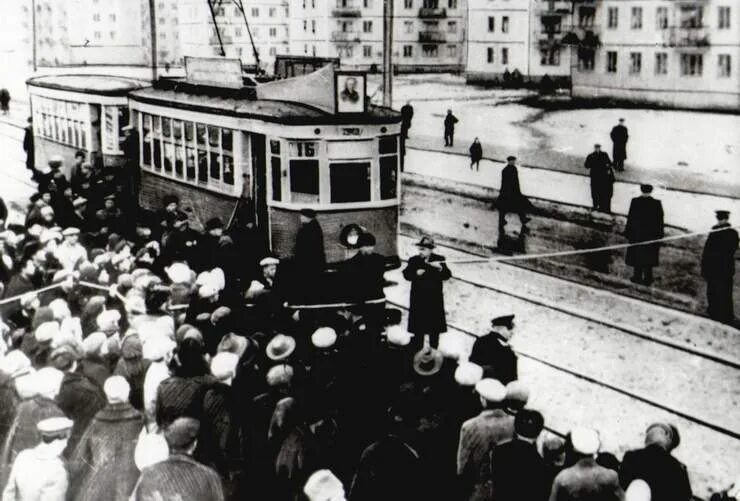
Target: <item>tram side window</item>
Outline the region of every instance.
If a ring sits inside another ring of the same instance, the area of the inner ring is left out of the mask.
[[[195,181],[196,177],[196,151],[192,146],[195,135],[194,130],[194,124],[191,122],[185,122],[184,127],[186,146],[186,179],[190,181]]]
[[[379,139],[379,152],[380,196],[381,200],[393,199],[397,197],[398,156],[398,136],[384,136]]]
[[[174,145],[171,140],[172,135],[171,132],[171,120],[168,118],[162,118],[162,132],[164,153],[163,164],[165,173],[172,173],[175,159]]]
[[[272,197],[272,201],[282,201],[282,175],[281,170],[280,147],[280,140],[270,140],[271,166]]]
[[[371,200],[371,183],[370,162],[338,162],[330,164],[330,199],[331,203],[339,203],[366,202]]]
[[[174,164],[174,169],[176,177],[181,178],[183,177],[184,168],[183,153],[183,141],[182,143],[183,133],[182,129],[183,127],[182,121],[178,120],[172,120],[172,135],[175,153]]]
[[[317,157],[317,143],[313,141],[291,141],[289,144],[289,152],[290,158],[289,162],[290,180],[291,201],[295,203],[306,203],[304,204],[317,203],[320,201],[319,194],[320,185],[319,178],[319,161]]]
[[[152,119],[151,115],[143,114],[142,119],[142,132],[141,136],[142,138],[142,164],[148,167],[151,167],[152,144],[151,146]]]
[[[234,169],[233,146],[233,131],[226,129],[221,129],[221,141],[223,161],[223,181],[225,184],[232,185],[234,184]]]

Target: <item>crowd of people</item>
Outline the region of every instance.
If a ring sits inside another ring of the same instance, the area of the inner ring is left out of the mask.
[[[601,448],[598,431],[577,427],[564,438],[546,431],[543,415],[528,406],[529,388],[518,379],[517,356],[508,344],[515,331],[513,315],[494,318],[491,332],[477,339],[469,356],[461,344],[438,342],[438,334],[446,329],[441,284],[450,274],[428,236],[418,242],[419,256],[410,260],[403,276],[412,282],[412,310],[408,325],[402,325],[402,312],[379,303],[384,265],[374,252],[374,236],[359,234],[352,284],[365,292],[352,296],[356,303],[332,308],[291,308],[286,302],[281,269],[287,260],[270,254],[248,228],[227,228],[217,219],[207,221],[202,232],[192,227],[176,196],[165,195],[161,210],[147,218],[140,215],[115,171],[95,170],[80,153],[67,180],[59,158],[35,175],[39,191],[31,198],[24,224],[8,223],[0,236],[1,329],[0,348],[0,482],[3,501],[122,500],[280,500],[340,501],[437,499],[452,500],[618,500],[689,501],[692,492],[685,467],[670,454],[679,444],[678,429],[666,423],[650,423],[645,434],[645,447],[628,453],[622,462]],[[304,211],[291,268],[310,289],[323,260],[323,242],[311,211]]]

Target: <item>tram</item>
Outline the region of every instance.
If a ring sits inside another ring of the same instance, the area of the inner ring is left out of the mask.
[[[348,227],[360,227],[376,235],[378,253],[396,257],[400,196],[400,113],[368,103],[365,73],[343,71],[330,64],[311,74],[264,83],[244,78],[239,60],[208,58],[187,58],[185,78],[161,78],[148,87],[132,81],[124,91],[124,82],[114,77],[37,77],[28,81],[34,115],[47,113],[42,106],[55,81],[64,82],[65,99],[77,103],[88,103],[87,144],[74,143],[92,152],[101,149],[106,167],[121,164],[113,159],[113,150],[101,147],[118,138],[119,126],[127,121],[138,130],[140,175],[139,200],[142,209],[159,210],[164,194],[177,194],[194,227],[201,227],[210,217],[218,217],[230,225],[241,208],[260,231],[274,253],[281,256],[291,256],[302,209],[313,208],[323,231],[327,262],[340,262],[355,253],[345,241]],[[93,104],[102,100],[102,116],[108,120],[107,106],[116,106],[117,128],[109,128],[107,120],[97,133]],[[120,93],[115,102],[101,99],[114,96],[97,93],[91,87],[105,87],[105,80]],[[58,120],[70,121],[70,107],[60,108]],[[46,143],[37,141],[37,156]],[[45,140],[46,128],[38,131]]]

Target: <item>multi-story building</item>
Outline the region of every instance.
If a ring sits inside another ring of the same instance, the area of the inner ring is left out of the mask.
[[[381,66],[383,59],[383,0],[291,0],[290,9],[291,17],[290,40],[291,54],[340,58],[343,66],[361,69],[373,69]],[[463,67],[465,50],[466,0],[396,0],[394,4],[393,35],[393,62],[398,72],[425,71],[460,71]]]
[[[546,75],[555,81],[568,79],[570,72],[570,48],[563,45],[563,37],[571,23],[571,0],[489,0],[485,2],[470,2],[468,18],[468,50],[466,64],[466,79],[473,82],[501,81],[505,73],[518,72],[524,80],[538,80]]]
[[[36,14],[35,19],[36,41],[36,60],[40,66],[69,64],[71,60],[71,54],[69,46],[69,32],[68,5],[66,1],[50,0],[38,0],[34,2],[29,2],[30,6],[35,3]]]
[[[592,43],[583,43],[583,39],[588,33],[575,34],[581,39],[577,49],[578,63],[573,72],[573,95],[586,98],[607,98],[685,108],[708,108],[740,110],[740,7],[735,0],[581,0],[576,2],[575,18],[578,26],[586,26],[592,35]]]
[[[289,16],[287,0],[259,0],[242,4],[245,10],[243,14],[237,5],[229,0],[214,5],[213,16],[207,2],[203,0],[185,0],[181,2],[182,8],[180,24],[183,54],[195,56],[221,56],[221,43],[227,57],[240,58],[245,65],[255,65],[255,47],[259,56],[260,64],[264,69],[272,68],[276,55],[289,54]],[[221,38],[220,44],[213,20],[214,14]]]
[[[183,58],[180,29],[181,4],[181,0],[155,0],[154,5],[155,26],[157,42],[157,64],[161,66],[182,64]],[[140,0],[139,8],[141,25],[141,46],[145,48],[145,64],[151,64],[151,10],[149,0]],[[130,10],[136,10],[133,6]]]

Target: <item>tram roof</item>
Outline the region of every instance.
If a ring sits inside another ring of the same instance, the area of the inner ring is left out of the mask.
[[[148,82],[130,78],[105,75],[89,75],[68,74],[64,75],[49,75],[33,77],[27,80],[27,85],[46,88],[90,94],[109,96],[125,96],[133,90],[144,88],[150,85]]]

